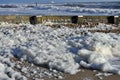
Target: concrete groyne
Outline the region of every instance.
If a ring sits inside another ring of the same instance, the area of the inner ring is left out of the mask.
[[[85,24],[90,25],[97,25],[99,23],[112,24],[116,24],[116,25],[120,24],[120,16],[53,16],[49,15],[51,16],[45,16],[39,15],[35,16],[37,15],[30,16],[32,15],[1,15],[0,18],[0,22],[5,22],[18,24],[19,23],[29,23],[35,25],[33,24],[38,24],[42,23],[47,24],[47,23],[49,24],[50,22],[54,24],[64,24],[69,23],[83,25],[87,25]]]

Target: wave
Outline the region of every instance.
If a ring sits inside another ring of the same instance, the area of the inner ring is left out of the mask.
[[[8,5],[4,4],[0,5],[0,15],[5,14],[17,14],[15,13],[19,14],[28,15],[32,14],[30,15],[36,14],[34,15],[38,14],[36,15],[40,14],[49,15],[58,15],[56,14],[63,15],[118,15],[119,17],[120,13],[120,2],[94,2],[86,3],[88,2],[84,3],[86,2],[82,3],[70,3],[54,4],[36,4],[38,5],[34,4],[18,4],[20,5],[16,4],[6,4]]]

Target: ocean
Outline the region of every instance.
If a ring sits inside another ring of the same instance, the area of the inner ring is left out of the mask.
[[[51,2],[53,3],[37,3],[21,4],[23,3],[19,4],[0,4],[0,15],[103,15],[105,16],[110,15],[110,16],[114,15],[115,16],[119,16],[120,14],[120,2],[78,2],[80,3],[76,2],[63,3],[57,3]]]

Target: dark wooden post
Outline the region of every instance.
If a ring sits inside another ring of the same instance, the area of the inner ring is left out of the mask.
[[[72,16],[71,19],[72,23],[77,24],[78,22],[78,16]]]
[[[32,23],[33,25],[37,24],[37,17],[35,16],[31,16],[29,20],[31,25]]]
[[[109,24],[114,24],[115,23],[114,18],[114,16],[108,16],[107,19]]]

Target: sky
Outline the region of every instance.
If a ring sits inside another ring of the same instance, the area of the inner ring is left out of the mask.
[[[0,0],[0,4],[4,4],[17,3],[36,3],[34,2],[43,3],[50,3],[52,1],[57,2],[55,3],[64,2],[95,2],[108,1],[120,1],[120,0]]]

